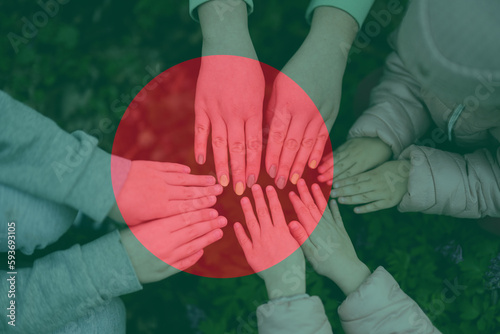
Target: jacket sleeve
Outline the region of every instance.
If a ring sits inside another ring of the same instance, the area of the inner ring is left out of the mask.
[[[412,145],[401,154],[400,159],[406,159],[411,161],[408,183],[408,190],[398,207],[401,212],[417,211],[432,214],[446,215],[463,218],[480,218],[485,216],[500,217],[500,148],[496,148],[496,152],[491,152],[487,149],[479,149],[470,154],[461,155],[421,146]]]
[[[378,267],[356,291],[350,294],[337,310],[344,330],[348,334],[361,334],[370,333],[374,334],[397,333],[434,334],[440,333],[432,324],[429,319],[415,302],[401,290],[398,284],[394,279],[383,267]]]
[[[313,13],[316,8],[322,6],[328,6],[335,7],[341,9],[351,15],[357,22],[359,27],[361,27],[370,9],[374,2],[374,0],[311,0],[306,10],[306,19],[309,24],[311,24]]]
[[[115,198],[111,181],[111,155],[98,148],[96,139],[80,131],[69,134],[57,126],[55,122],[45,117],[29,107],[15,100],[4,92],[0,90],[0,183],[4,184],[42,198],[72,207],[81,211],[97,221],[102,221],[106,216],[115,202]],[[130,168],[131,161],[117,157],[113,161],[118,171],[119,179],[113,180],[117,186],[123,184]]]
[[[197,7],[211,0],[189,0],[189,13],[191,17],[194,21],[199,22],[199,19],[197,11]],[[249,16],[253,11],[254,6],[253,1],[254,0],[243,0],[247,5],[247,10]],[[221,4],[220,12],[221,16],[224,12],[229,11],[231,11],[231,8],[227,8],[227,6],[231,6],[231,4],[225,4],[223,5]]]
[[[284,298],[270,301],[266,304],[259,306],[257,310],[258,328],[260,334],[332,334],[332,330],[321,301],[316,295],[311,297],[306,294],[289,298]]]
[[[387,59],[382,79],[379,85],[374,88],[370,97],[370,107],[358,119],[349,131],[348,138],[359,137],[378,137],[392,148],[393,155],[396,159],[404,149],[412,144],[429,129],[431,122],[430,116],[421,98],[421,89],[419,85],[405,68],[397,53],[393,52]]]
[[[0,272],[3,278],[0,282],[0,305],[10,305],[10,300],[15,300],[15,328],[7,323],[12,320],[3,314],[0,321],[0,333],[44,333],[51,332],[68,323],[88,314],[97,308],[104,305],[116,297],[142,289],[131,263],[121,243],[118,231],[115,231],[83,246],[76,245],[67,250],[55,252],[35,261],[33,267],[29,268],[18,269],[15,278],[15,299],[8,298],[8,291],[13,289],[7,279],[12,276],[4,271]]]

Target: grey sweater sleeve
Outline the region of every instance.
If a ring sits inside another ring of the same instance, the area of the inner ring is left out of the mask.
[[[15,287],[15,296],[16,318],[15,327],[8,324],[9,318],[4,315],[0,318],[0,333],[44,333],[51,332],[60,327],[88,314],[98,307],[107,303],[115,297],[140,290],[142,287],[138,280],[132,265],[121,242],[118,231],[115,231],[83,246],[76,245],[67,250],[55,252],[35,261],[32,268],[19,269],[16,276]],[[0,305],[9,305],[8,294],[9,282],[3,278],[0,282]],[[7,272],[3,271],[1,275],[8,278]]]
[[[78,209],[97,221],[101,221],[105,218],[115,201],[111,179],[110,163],[111,155],[98,148],[96,139],[80,131],[69,134],[58,127],[56,123],[33,110],[29,107],[15,100],[4,92],[0,91],[0,183],[4,184],[42,198],[46,199]],[[121,169],[127,171],[119,173],[126,176],[130,167],[130,160],[118,158]],[[117,183],[124,183],[124,178]]]

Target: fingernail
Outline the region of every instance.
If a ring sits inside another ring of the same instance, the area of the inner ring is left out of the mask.
[[[229,183],[229,181],[226,175],[224,173],[219,179],[219,183],[224,187],[226,187]]]
[[[333,186],[334,188],[338,188],[339,187],[339,183],[334,183]]]
[[[235,192],[238,196],[242,195],[244,191],[244,187],[243,182],[238,182],[235,187]]]
[[[291,183],[295,185],[295,183],[296,185],[300,177],[299,174],[295,173],[294,173],[291,179]]]
[[[216,196],[209,196],[208,198],[209,202],[216,202]]]
[[[269,170],[269,174],[271,178],[275,178],[276,176],[277,170],[275,169],[277,169],[276,165],[272,165]]]
[[[336,197],[338,194],[336,190],[332,190],[330,194],[332,198],[333,197]]]
[[[279,189],[283,189],[284,188],[286,184],[286,180],[284,176],[280,176],[277,181],[276,184]]]
[[[359,208],[355,208],[354,211],[356,213],[360,213],[360,209]]]
[[[289,225],[292,230],[294,230],[298,229],[298,224],[297,222],[293,222]]]
[[[214,231],[216,232],[214,233],[216,238],[218,239],[222,238],[223,234],[224,233],[220,230],[216,230],[218,231]]]
[[[210,217],[212,218],[216,218],[218,215],[218,211],[214,210],[213,209],[210,213]]]
[[[221,217],[220,216],[219,221],[218,223],[220,227],[223,227],[227,225],[227,219],[225,217]]]
[[[316,160],[312,160],[309,164],[309,167],[313,169],[315,169],[317,166],[317,162]]]
[[[204,163],[204,159],[203,155],[200,154],[199,156],[198,154],[197,163],[201,165],[202,164]]]
[[[345,198],[344,197],[340,197],[338,200],[339,202],[344,203],[345,202]]]
[[[254,185],[255,181],[255,175],[252,174],[248,177],[247,182],[247,186],[250,188]]]

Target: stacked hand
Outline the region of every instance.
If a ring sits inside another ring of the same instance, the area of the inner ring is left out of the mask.
[[[216,204],[216,196],[222,193],[222,185],[215,184],[216,180],[211,176],[189,174],[189,167],[177,164],[146,161],[133,161],[128,176],[117,198],[119,209],[124,220],[131,228],[121,231],[121,239],[139,279],[143,283],[158,281],[194,265],[202,257],[204,248],[222,238],[223,233],[221,229],[228,223],[225,217],[218,217],[218,211],[208,208]]]
[[[298,186],[300,197],[292,192],[290,198],[300,222],[289,223],[290,231],[301,247],[306,257],[318,273],[327,277],[334,281],[342,290],[347,295],[354,291],[370,274],[369,270],[358,258],[342,221],[336,202],[332,200],[328,207],[319,187],[316,183],[312,187],[312,197],[304,181],[300,179]]]
[[[235,233],[249,264],[256,273],[265,281],[270,299],[304,293],[305,289],[305,260],[299,245],[290,233],[275,189],[271,185],[266,188],[267,197],[269,202],[269,211],[260,185],[254,185],[252,189],[257,215],[255,216],[249,199],[245,197],[240,201],[250,235],[250,239],[239,222],[234,224]],[[294,275],[294,279],[289,278]]]

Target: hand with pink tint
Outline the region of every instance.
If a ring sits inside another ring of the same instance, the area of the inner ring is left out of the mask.
[[[148,222],[140,225],[132,226],[128,229],[121,231],[121,240],[141,283],[147,283],[159,281],[192,266],[202,257],[204,248],[222,238],[223,234],[221,228],[227,225],[227,219],[219,215],[215,209],[202,209]]]
[[[328,131],[323,118],[313,102],[300,86],[290,79],[287,75],[280,73],[275,80],[272,95],[268,106],[267,117],[269,126],[265,162],[267,172],[275,181],[276,186],[281,190],[285,187],[289,179],[294,185],[302,175],[306,165],[315,169],[322,156],[326,142],[329,138]]]
[[[356,290],[366,278],[370,275],[370,271],[365,264],[359,260],[351,241],[346,231],[336,203],[333,199],[327,209],[327,203],[318,185],[313,183],[312,190],[312,196],[303,180],[299,180],[298,187],[300,197],[291,191],[290,198],[300,222],[293,222],[289,224],[290,231],[301,247],[305,255],[316,271],[334,281],[343,291],[347,295]]]
[[[269,210],[260,185],[254,185],[252,189],[257,217],[254,212],[250,200],[246,197],[242,198],[241,203],[250,237],[248,237],[241,223],[235,223],[234,228],[236,236],[252,269],[265,281],[268,294],[270,299],[305,293],[305,262],[303,254],[298,243],[290,234],[276,190],[271,186],[266,187],[266,192],[269,204]]]
[[[222,187],[217,184],[214,176],[189,174],[191,168],[183,165],[165,162],[141,161],[132,161],[131,167],[121,191],[117,196],[117,204],[119,211],[113,214],[114,209],[110,215],[112,218],[122,216],[119,220],[123,220],[130,226],[157,219],[171,217],[179,214],[211,207],[216,203],[216,196],[222,194]]]
[[[203,57],[196,88],[195,109],[195,158],[200,165],[206,162],[208,138],[211,131],[212,144],[217,178],[220,184],[225,187],[230,183],[230,169],[235,194],[240,195],[244,192],[246,183],[249,187],[256,183],[259,174],[262,148],[262,114],[265,82],[263,73],[259,61],[245,57],[212,55]]]

